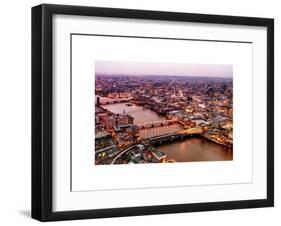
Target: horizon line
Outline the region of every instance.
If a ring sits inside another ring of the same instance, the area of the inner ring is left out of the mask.
[[[200,75],[177,75],[159,74],[109,74],[99,73],[95,73],[96,76],[105,77],[115,76],[116,77],[127,77],[125,76],[134,77],[154,77],[152,76],[159,77],[179,77],[183,78],[187,77],[194,78],[217,78],[221,79],[222,78],[226,78],[233,79],[233,76],[224,76],[226,77],[221,76],[215,77],[217,76]]]
[[[191,76],[220,77],[226,77],[230,78],[233,77],[233,64],[213,64],[179,63],[150,62],[123,61],[113,61],[95,60],[95,73],[102,75],[125,75],[142,76],[146,75],[155,76],[186,76],[184,77]]]

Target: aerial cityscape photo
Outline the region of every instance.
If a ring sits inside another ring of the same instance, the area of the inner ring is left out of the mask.
[[[210,161],[226,161],[233,160],[233,65],[203,64],[193,64],[146,62],[106,61],[95,61],[95,143],[94,158],[95,165],[125,164],[162,163]]]

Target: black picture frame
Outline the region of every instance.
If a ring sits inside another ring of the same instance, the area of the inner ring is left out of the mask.
[[[274,20],[266,18],[240,17],[234,16],[210,15],[172,12],[150,11],[127,9],[74,6],[43,4],[32,8],[32,218],[42,221],[71,220],[75,219],[98,218],[172,213],[203,211],[266,207],[274,206]],[[118,18],[138,19],[205,23],[235,25],[258,26],[262,26],[267,28],[267,199],[232,201],[187,204],[177,204],[154,206],[150,206],[123,208],[97,209],[93,210],[79,210],[56,212],[52,210],[52,143],[52,125],[53,121],[52,114],[53,109],[52,92],[53,87],[52,78],[52,18],[54,14],[92,16]]]

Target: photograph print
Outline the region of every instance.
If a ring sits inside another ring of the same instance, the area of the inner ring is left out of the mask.
[[[124,164],[165,163],[206,161],[226,161],[233,160],[233,65],[196,64],[114,61],[95,61],[95,165]]]

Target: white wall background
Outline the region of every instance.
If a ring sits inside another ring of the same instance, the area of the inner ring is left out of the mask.
[[[13,1],[1,1],[0,40],[0,135],[0,225],[38,225],[38,222],[30,218],[30,214],[31,152],[31,74],[31,6],[42,3],[42,1],[30,0],[25,1],[15,0]],[[280,102],[281,96],[281,89],[278,90],[278,85],[281,81],[279,76],[281,69],[278,63],[281,59],[280,53],[281,49],[281,18],[279,1],[275,0],[231,0],[227,1],[223,0],[189,0],[165,0],[99,0],[95,1],[77,0],[46,1],[47,3],[80,5],[158,10],[231,15],[275,18],[275,100],[275,132],[275,164],[275,175],[276,191],[275,208],[269,208],[207,212],[161,215],[91,220],[60,222],[52,223],[58,225],[132,225],[202,225],[206,224],[211,225],[264,225],[277,225],[281,220],[281,198],[280,194],[281,184],[281,169],[279,148],[281,150],[281,116],[281,106]]]

